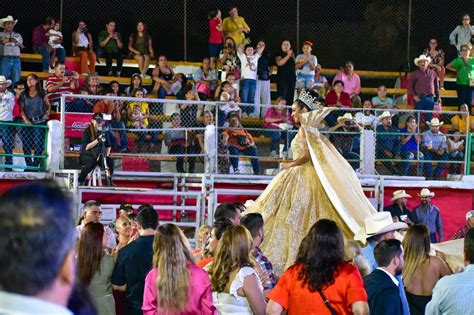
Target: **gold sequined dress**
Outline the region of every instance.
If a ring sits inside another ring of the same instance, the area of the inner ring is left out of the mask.
[[[315,222],[319,219],[324,218],[331,219],[337,222],[346,237],[352,238],[358,231],[365,217],[375,211],[363,192],[358,179],[352,168],[338,152],[326,137],[320,134],[316,128],[331,109],[320,109],[302,115],[301,126],[305,130],[306,138],[301,137],[300,132],[290,144],[294,159],[298,159],[307,147],[311,156],[311,160],[303,165],[292,167],[279,173],[274,178],[254,204],[249,207],[247,212],[258,212],[262,214],[265,222],[264,241],[261,246],[263,252],[273,264],[276,274],[281,275],[285,269],[294,263],[301,241]]]

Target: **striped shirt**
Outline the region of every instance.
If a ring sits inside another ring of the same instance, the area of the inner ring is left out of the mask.
[[[470,314],[474,314],[474,264],[471,264],[466,267],[464,272],[446,276],[440,279],[433,290],[432,300],[428,304],[425,310],[425,314],[430,315],[435,315],[442,314],[449,315]]]
[[[48,99],[50,102],[59,101],[62,94],[73,94],[75,90],[71,88],[71,85],[74,80],[75,79],[71,77],[67,77],[66,83],[62,84],[62,78],[61,78],[55,74],[51,74],[47,79],[46,84],[46,90],[47,90],[51,87],[56,85],[63,84],[62,85],[59,89],[54,92],[50,93],[48,93]],[[65,100],[70,101],[70,98]]]

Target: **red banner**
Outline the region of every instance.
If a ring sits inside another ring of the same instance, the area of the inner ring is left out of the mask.
[[[92,113],[65,113],[65,138],[81,138],[84,130],[89,126],[92,118]]]

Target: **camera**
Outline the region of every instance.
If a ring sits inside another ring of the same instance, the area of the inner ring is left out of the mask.
[[[345,126],[350,127],[355,125],[357,123],[353,120],[346,120],[344,123]]]

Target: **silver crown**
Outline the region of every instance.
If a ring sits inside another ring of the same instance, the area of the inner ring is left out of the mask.
[[[312,110],[314,110],[321,106],[320,104],[322,104],[318,101],[319,97],[318,96],[314,97],[312,97],[310,93],[306,91],[302,91],[299,96],[298,99],[304,103]]]

